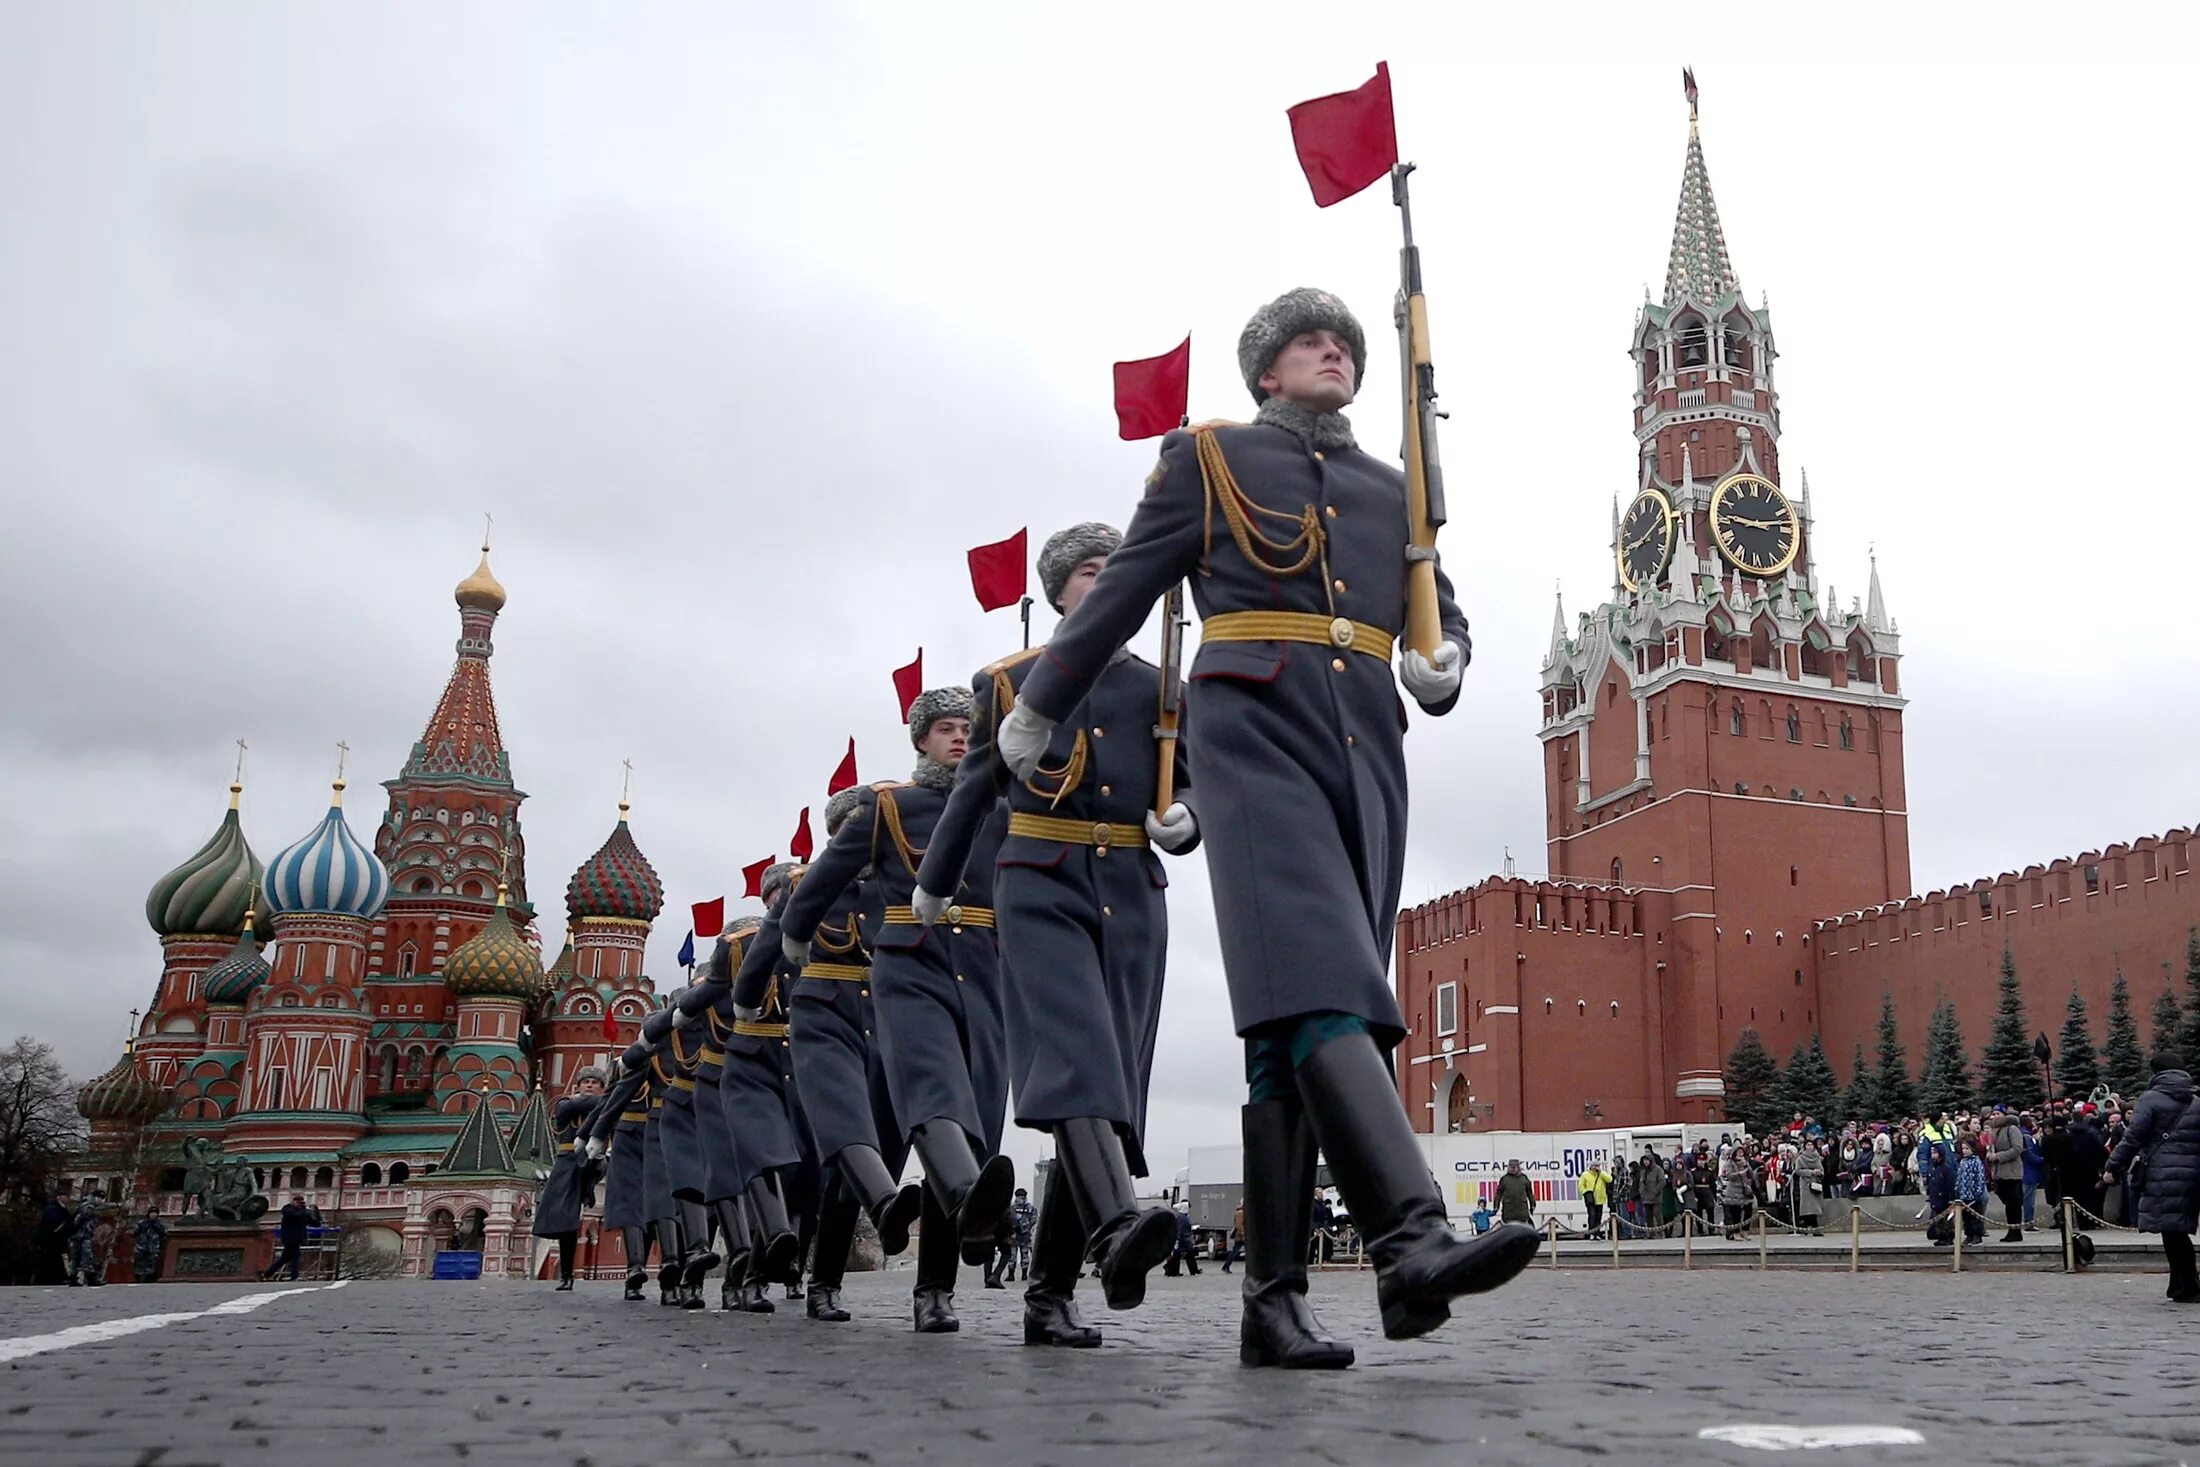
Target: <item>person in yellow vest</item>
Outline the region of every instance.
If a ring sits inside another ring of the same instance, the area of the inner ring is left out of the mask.
[[[1586,1231],[1592,1235],[1600,1234],[1604,1215],[1610,1199],[1610,1178],[1597,1163],[1592,1162],[1580,1181],[1579,1190],[1587,1212]]]

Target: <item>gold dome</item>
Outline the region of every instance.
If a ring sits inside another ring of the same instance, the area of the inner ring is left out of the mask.
[[[484,546],[480,562],[475,571],[455,586],[454,597],[458,605],[463,608],[499,611],[505,604],[507,597],[504,589],[490,571],[487,556],[487,547]]]

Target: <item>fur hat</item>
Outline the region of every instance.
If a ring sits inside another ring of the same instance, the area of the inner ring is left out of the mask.
[[[1058,531],[1046,540],[1038,557],[1038,572],[1047,603],[1059,612],[1062,593],[1072,572],[1087,559],[1110,556],[1122,543],[1121,531],[1103,523],[1086,522]]]
[[[945,718],[971,718],[974,713],[974,700],[968,689],[956,685],[924,690],[910,704],[908,724],[913,746],[918,745],[935,722]]]
[[[1365,336],[1360,324],[1340,299],[1324,291],[1302,287],[1288,291],[1256,312],[1246,325],[1238,343],[1238,358],[1241,374],[1256,403],[1266,401],[1269,395],[1258,384],[1285,346],[1304,332],[1325,328],[1337,332],[1349,346],[1353,360],[1355,388],[1365,375],[1367,351]]]
[[[860,802],[864,791],[864,786],[856,785],[837,792],[828,799],[823,811],[824,827],[829,839]]]
[[[600,1084],[608,1084],[608,1079],[602,1067],[592,1065],[583,1067],[573,1075],[571,1083],[576,1086],[582,1083],[592,1080]]]
[[[760,881],[760,891],[763,901],[769,906],[774,905],[782,893],[790,886],[802,863],[790,860],[776,863],[766,869]]]

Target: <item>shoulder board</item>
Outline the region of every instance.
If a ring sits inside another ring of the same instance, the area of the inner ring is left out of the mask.
[[[903,781],[882,781],[869,786],[874,792],[883,793],[888,793],[913,787],[913,782]]]
[[[1234,420],[1214,419],[1191,425],[1179,431],[1195,434],[1209,433],[1219,429],[1247,427],[1252,425]]]
[[[1025,649],[987,665],[980,673],[980,677],[990,677],[1034,659],[1046,650],[1043,643],[1042,646]]]

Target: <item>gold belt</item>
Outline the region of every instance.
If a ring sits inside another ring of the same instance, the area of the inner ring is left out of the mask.
[[[1206,618],[1202,626],[1202,643],[1262,641],[1299,642],[1355,651],[1387,663],[1393,654],[1394,635],[1378,627],[1342,617],[1324,617],[1319,614],[1276,611],[1244,611],[1219,614]]]
[[[723,1051],[705,1046],[698,1057],[698,1063],[703,1064],[722,1065],[725,1057]]]
[[[642,1123],[646,1121],[646,1112],[637,1110],[621,1112],[620,1121],[628,1123]]]
[[[867,966],[852,964],[813,962],[805,965],[800,971],[799,977],[825,979],[839,981],[867,981],[871,972]]]
[[[1147,848],[1149,841],[1144,828],[1139,825],[1086,822],[1065,818],[1010,812],[1007,834],[1053,842],[1077,844],[1092,847],[1102,852],[1116,846]]]
[[[570,1154],[574,1151],[575,1143],[570,1141],[559,1143],[557,1150],[557,1154],[562,1156]]]
[[[748,1036],[785,1038],[788,1033],[788,1025],[783,1022],[776,1023],[743,1021],[737,1021],[733,1027],[736,1034]]]
[[[680,1076],[671,1077],[671,1082],[675,1087],[684,1091],[694,1091],[696,1082],[691,1078]]]
[[[973,906],[949,905],[940,918],[943,924],[951,926],[967,926],[991,929],[995,926],[995,915],[993,909]],[[898,925],[915,926],[923,925],[911,906],[887,906],[884,915],[884,925]]]

